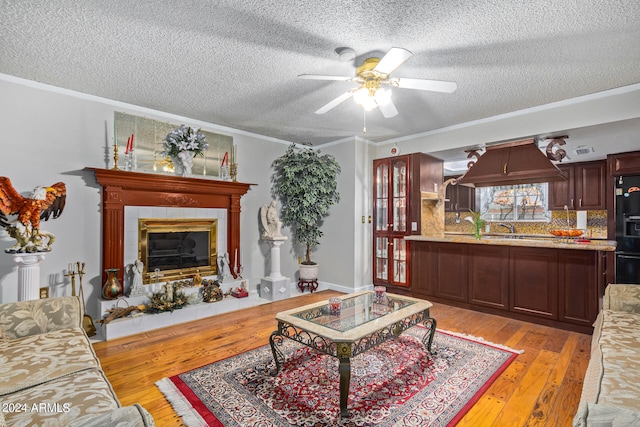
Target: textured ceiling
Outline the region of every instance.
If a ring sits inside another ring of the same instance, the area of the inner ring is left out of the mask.
[[[377,109],[366,114],[367,139],[379,142],[633,84],[640,83],[640,3],[636,0],[601,1],[565,0],[534,0],[525,2],[501,0],[329,1],[237,0],[222,1],[40,0],[0,0],[0,73],[6,74],[285,140],[317,145],[362,134],[363,111],[350,99],[322,116],[313,112],[355,85],[350,82],[298,80],[298,73],[349,75],[369,56],[381,56],[392,47],[403,47],[414,53],[392,76],[453,81],[459,86],[453,94],[394,89],[393,99],[400,115],[386,120]],[[334,49],[346,46],[354,49],[357,55],[354,61],[341,62]]]

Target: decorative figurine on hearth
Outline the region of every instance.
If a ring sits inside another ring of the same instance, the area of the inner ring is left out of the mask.
[[[40,229],[41,220],[55,219],[60,216],[64,208],[66,200],[66,187],[64,183],[59,182],[49,187],[36,187],[30,195],[25,197],[18,193],[8,177],[0,177],[0,226],[4,227],[9,235],[18,241],[15,245],[5,251],[9,253],[24,253],[47,252],[51,250],[51,245],[55,239],[54,235]],[[17,215],[17,219],[10,222],[7,216]]]
[[[221,289],[217,280],[216,281],[210,280],[203,280],[203,286],[202,293],[204,302],[209,303],[219,301],[221,301],[224,297],[223,291]]]
[[[234,279],[231,273],[229,255],[230,254],[226,253],[222,256],[218,257],[218,277],[220,282],[230,281]]]
[[[128,297],[141,296],[146,296],[147,294],[144,289],[142,276],[144,265],[141,260],[138,259],[133,263],[127,266],[128,271],[131,279],[131,286]]]

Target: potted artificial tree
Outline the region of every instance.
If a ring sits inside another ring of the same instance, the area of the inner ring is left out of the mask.
[[[319,244],[319,239],[323,234],[320,228],[323,218],[327,216],[329,207],[339,201],[339,194],[337,190],[337,176],[340,172],[340,166],[333,155],[321,155],[318,150],[307,148],[299,148],[293,143],[283,155],[273,161],[274,174],[272,178],[274,195],[280,199],[282,205],[281,216],[282,223],[292,230],[293,242],[306,246],[304,259],[300,265],[300,278],[304,280],[317,280],[318,264],[311,260],[311,251],[313,247]]]

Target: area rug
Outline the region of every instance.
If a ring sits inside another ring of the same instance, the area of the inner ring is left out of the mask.
[[[351,381],[348,401],[349,417],[340,418],[338,360],[289,340],[283,341],[286,361],[279,374],[273,378],[269,373],[275,366],[269,345],[159,381],[157,385],[188,427],[207,426],[279,426],[338,426],[342,427],[363,426],[451,426],[457,423],[491,384],[517,356],[519,352],[474,338],[437,330],[433,342],[432,355],[425,350],[420,340],[426,331],[415,326],[398,337],[381,344],[351,360]]]

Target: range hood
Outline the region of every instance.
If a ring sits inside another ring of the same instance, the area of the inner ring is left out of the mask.
[[[486,151],[470,168],[464,175],[457,180],[457,184],[473,187],[479,187],[522,184],[561,181],[567,180],[567,178],[538,147],[533,139],[500,144],[487,147]]]

